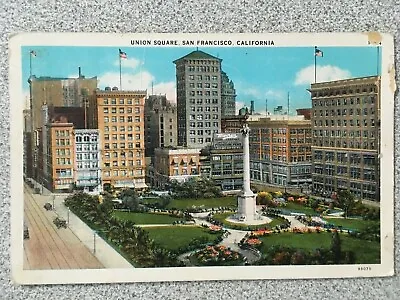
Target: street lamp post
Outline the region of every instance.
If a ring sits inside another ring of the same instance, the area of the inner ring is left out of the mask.
[[[67,216],[67,223],[69,227],[70,224],[70,210],[68,207]]]
[[[96,254],[96,233],[97,232],[93,231],[93,253]]]

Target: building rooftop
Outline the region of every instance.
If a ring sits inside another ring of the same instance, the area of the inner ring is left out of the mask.
[[[351,78],[339,80],[323,82],[311,83],[311,88],[307,90],[318,88],[329,87],[338,85],[349,84],[353,84],[355,85],[366,82],[373,82],[380,79],[380,76],[378,76],[374,75],[374,76],[361,77]]]
[[[193,59],[209,59],[222,61],[222,59],[216,57],[202,51],[198,50],[196,50],[172,62],[175,63],[182,60]]]

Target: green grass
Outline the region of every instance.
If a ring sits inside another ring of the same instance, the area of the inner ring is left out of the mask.
[[[146,231],[149,232],[149,236],[158,244],[163,247],[169,250],[178,250],[179,248],[187,246],[194,238],[199,238],[204,237],[210,243],[214,243],[219,235],[215,234],[209,233],[209,230],[202,227],[196,226],[169,226],[167,227],[150,227],[142,228]]]
[[[307,206],[292,202],[288,202],[286,206],[281,208],[284,209],[289,210],[293,212],[304,213],[308,215],[314,215],[319,214],[312,209],[313,208],[307,207]]]
[[[330,249],[332,233],[306,233],[302,234],[292,233],[281,233],[279,234],[274,234],[266,236],[260,238],[263,243],[260,249],[260,251],[265,253],[271,246],[279,245],[301,249],[310,251],[319,248]],[[380,243],[350,237],[342,234],[340,236],[342,244],[342,251],[353,251],[356,256],[356,263],[366,263],[371,264],[376,263],[380,263]]]
[[[325,217],[324,220],[331,224],[338,226],[342,226],[347,229],[351,229],[359,231],[362,231],[366,227],[370,225],[378,225],[379,227],[379,222],[375,221],[371,221],[359,219],[339,218],[329,218]]]
[[[174,199],[169,203],[167,207],[168,209],[172,208],[181,209],[187,209],[195,207],[198,208],[208,208],[227,207],[231,207],[233,208],[237,206],[237,201],[236,197],[220,197],[218,198],[202,198],[194,199],[196,198],[188,199]]]
[[[130,220],[136,223],[141,225],[148,224],[171,224],[175,221],[182,220],[182,218],[174,217],[170,216],[167,214],[145,213],[126,212],[118,211],[114,211],[114,216],[121,220]]]
[[[258,225],[248,225],[239,223],[235,223],[227,221],[226,218],[235,213],[230,212],[226,212],[224,213],[217,213],[213,215],[213,219],[214,219],[224,224],[226,227],[234,229],[253,230],[255,230],[259,228],[263,228],[267,227],[272,228],[276,226],[276,225],[280,225],[286,223],[282,220],[278,219],[274,219],[269,223],[262,224]]]
[[[144,204],[152,204],[161,203],[162,201],[162,199],[158,198],[154,197],[156,198],[150,198],[140,199],[140,202]]]

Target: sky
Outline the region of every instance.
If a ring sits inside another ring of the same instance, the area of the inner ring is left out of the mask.
[[[107,47],[23,46],[22,51],[22,86],[26,102],[30,91],[27,81],[29,74],[30,58],[32,63],[32,74],[38,76],[77,78],[79,65],[82,73],[86,78],[98,76],[98,86],[102,89],[107,86],[119,86],[119,48],[127,54],[127,59],[122,59],[122,90],[142,90],[147,89],[148,94],[166,94],[169,100],[176,101],[176,75],[173,61],[197,49],[194,47]],[[307,90],[314,81],[314,47],[199,47],[198,49],[222,59],[222,69],[234,83],[237,95],[237,110],[245,105],[250,106],[250,101],[254,100],[256,112],[265,112],[267,102],[269,111],[281,104],[286,112],[289,94],[290,104],[290,114],[295,114],[295,109],[310,107],[310,96]],[[317,82],[345,79],[350,78],[376,75],[381,70],[377,67],[380,56],[376,47],[367,46],[363,47],[318,47],[323,53],[323,57],[316,57],[317,67]],[[32,58],[29,53],[33,49],[37,55]]]

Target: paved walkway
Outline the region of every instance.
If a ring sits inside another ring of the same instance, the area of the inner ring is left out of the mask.
[[[24,187],[24,216],[26,224],[29,229],[30,238],[24,240],[23,244],[24,248],[24,269],[38,270],[51,269],[97,269],[104,268],[103,264],[92,254],[70,229],[58,229],[53,223],[53,218],[57,215],[51,211],[46,211],[43,207],[43,198],[39,195],[32,195],[29,187]]]
[[[81,220],[71,212],[69,210],[64,204],[64,200],[69,194],[58,194],[54,195],[46,193],[42,195],[35,194],[30,196],[36,201],[38,209],[50,216],[48,222],[54,227],[57,232],[61,232],[66,231],[72,233],[82,246],[101,264],[103,268],[133,268],[133,266],[88,226]],[[57,229],[53,223],[53,217],[59,216],[68,222],[68,228]],[[46,202],[54,205],[54,210],[47,212],[43,207]],[[32,192],[28,186],[25,187]]]

